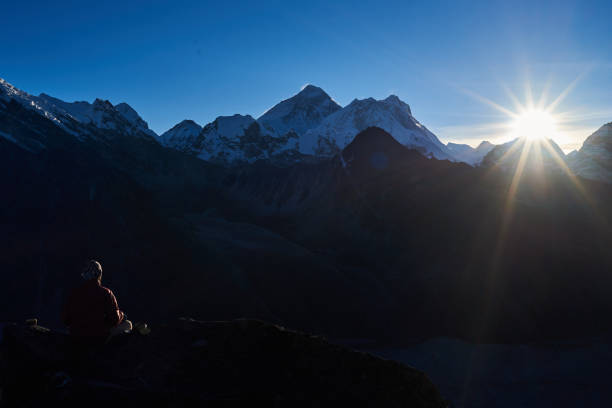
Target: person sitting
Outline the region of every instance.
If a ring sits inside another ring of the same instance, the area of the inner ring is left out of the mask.
[[[131,331],[132,323],[126,319],[125,314],[119,309],[117,301],[112,291],[101,284],[102,276],[102,267],[100,263],[94,260],[90,260],[85,267],[81,275],[85,282],[71,291],[62,310],[62,321],[69,329],[70,335],[86,343],[103,343],[115,335]]]

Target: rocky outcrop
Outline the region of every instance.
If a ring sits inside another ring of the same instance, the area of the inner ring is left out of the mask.
[[[7,406],[201,406],[239,406],[262,403],[266,406],[309,406],[446,407],[435,387],[422,372],[398,363],[329,343],[324,339],[254,320],[241,320],[221,322],[204,322],[187,319],[181,319],[172,326],[155,327],[148,335],[135,333],[116,338],[95,350],[82,347],[76,348],[65,335],[37,326],[10,325],[4,328],[2,347],[2,376],[3,400]]]

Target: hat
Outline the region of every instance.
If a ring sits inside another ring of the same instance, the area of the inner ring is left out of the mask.
[[[85,267],[81,275],[85,280],[99,279],[102,275],[102,268],[100,263],[94,260],[90,260]]]

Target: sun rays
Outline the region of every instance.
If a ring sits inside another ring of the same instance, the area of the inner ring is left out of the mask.
[[[525,87],[525,99],[523,103],[508,87],[502,86],[513,105],[513,109],[509,109],[499,104],[472,92],[467,93],[506,116],[504,124],[507,136],[512,141],[503,146],[499,155],[492,163],[491,171],[500,170],[512,172],[505,198],[502,214],[499,242],[499,251],[503,250],[506,232],[512,222],[513,213],[522,182],[527,176],[531,185],[537,185],[544,193],[554,174],[566,177],[574,188],[575,192],[597,217],[598,212],[594,202],[587,192],[581,180],[572,172],[563,153],[554,141],[563,135],[562,124],[571,121],[571,112],[555,113],[555,110],[584,76],[582,73],[574,80],[557,96],[549,103],[551,82],[549,81],[542,87],[542,91],[536,101],[531,85],[527,80]]]
[[[567,163],[565,156],[556,143],[563,134],[563,125],[572,115],[555,113],[555,110],[568,95],[581,77],[575,80],[554,99],[550,94],[550,83],[545,84],[541,93],[535,100],[530,83],[525,84],[525,99],[523,103],[508,87],[504,88],[512,104],[512,110],[473,92],[466,92],[471,96],[503,114],[506,121],[489,127],[505,130],[505,136],[512,141],[498,147],[493,158],[489,163],[489,174],[502,173],[509,174],[505,194],[501,197],[499,227],[494,250],[490,257],[489,272],[484,283],[486,290],[485,307],[479,323],[475,328],[476,338],[486,332],[493,314],[491,308],[494,303],[496,294],[495,288],[501,277],[502,263],[515,220],[517,205],[539,206],[544,212],[549,204],[549,191],[565,177],[570,181],[569,185],[573,187],[576,197],[599,219],[600,214],[594,201],[589,195],[580,179],[574,175]],[[466,393],[470,385],[472,363],[466,373],[466,381],[463,388]],[[479,363],[474,359],[474,365]]]
[[[546,164],[558,167],[572,182],[580,192],[585,193],[583,188],[568,166],[563,153],[559,152],[554,141],[562,137],[563,131],[562,126],[567,118],[567,112],[560,114],[554,111],[566,98],[583,77],[584,73],[577,77],[554,98],[550,96],[551,81],[547,81],[541,88],[542,90],[536,99],[530,82],[526,81],[524,87],[524,100],[522,101],[509,87],[501,85],[512,104],[512,108],[505,107],[501,104],[468,90],[463,91],[469,95],[504,115],[507,120],[495,126],[505,129],[504,136],[511,141],[500,157],[495,160],[493,167],[506,167],[510,164],[514,173],[508,189],[508,200],[512,202],[517,193],[522,178],[527,167],[541,174]]]
[[[556,129],[557,125],[555,117],[545,110],[531,109],[519,114],[514,120],[512,124],[513,133],[518,138],[523,138],[533,140],[553,138],[556,134],[557,130]]]

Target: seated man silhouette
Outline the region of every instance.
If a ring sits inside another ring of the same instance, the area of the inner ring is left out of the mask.
[[[101,285],[102,275],[102,268],[99,262],[91,259],[85,267],[81,275],[85,281],[71,292],[62,311],[62,321],[69,329],[71,336],[83,342],[93,344],[104,343],[111,337],[118,334],[131,331],[132,323],[126,319],[124,313],[119,309],[117,301],[112,291]]]

